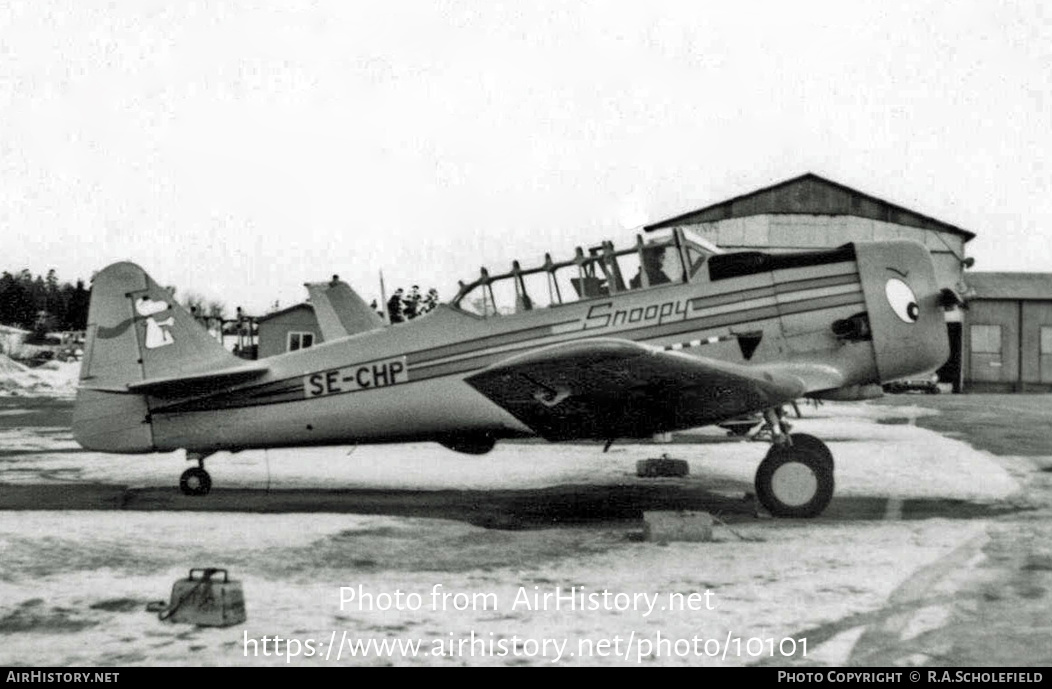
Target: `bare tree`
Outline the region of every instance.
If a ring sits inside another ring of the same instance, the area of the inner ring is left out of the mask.
[[[191,291],[184,292],[181,302],[184,307],[197,317],[202,317],[206,315],[205,310],[205,297],[198,293]]]

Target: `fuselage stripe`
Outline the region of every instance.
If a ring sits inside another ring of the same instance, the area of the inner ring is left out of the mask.
[[[408,358],[409,378],[406,384],[480,370],[510,355],[544,346],[580,339],[599,337],[621,337],[636,341],[661,339],[685,333],[716,329],[852,305],[865,306],[857,273],[792,282],[797,288],[792,292],[776,290],[767,287],[688,301],[704,303],[704,311],[689,319],[622,329],[598,328],[586,329],[582,319],[558,324],[581,323],[581,329],[551,336],[551,324],[415,352]],[[203,398],[174,402],[151,397],[151,414],[165,414],[236,408],[304,400],[302,375]],[[755,297],[761,295],[768,297],[751,308],[726,312],[714,300],[737,295],[739,306],[743,295],[748,295],[750,303],[757,304]],[[665,346],[666,349],[679,349],[730,339],[736,335],[715,335]],[[815,291],[794,301],[791,295]],[[366,390],[350,390],[338,394],[350,394]]]

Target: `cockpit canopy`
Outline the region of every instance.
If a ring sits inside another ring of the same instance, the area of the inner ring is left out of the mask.
[[[699,271],[709,255],[723,252],[690,230],[682,228],[673,228],[645,237],[638,235],[633,246],[617,250],[609,240],[585,250],[578,246],[572,259],[556,262],[546,253],[543,265],[523,269],[518,261],[513,262],[511,272],[493,275],[483,267],[479,278],[469,283],[461,282],[459,291],[451,303],[453,307],[484,317],[512,314],[636,290],[650,289],[665,284],[678,284],[703,279]]]

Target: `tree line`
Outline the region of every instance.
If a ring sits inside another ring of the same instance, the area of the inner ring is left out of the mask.
[[[54,269],[50,269],[46,275],[33,275],[27,268],[15,273],[4,271],[0,276],[0,324],[13,326],[39,333],[61,330],[81,330],[86,329],[90,292],[80,278],[74,283],[60,282]]]
[[[41,335],[48,332],[86,329],[91,290],[80,278],[73,283],[60,281],[55,270],[51,269],[44,275],[33,275],[27,268],[17,272],[4,271],[0,276],[0,325],[15,326]],[[397,289],[387,303],[388,314],[394,323],[410,320],[434,309],[438,302],[438,290],[430,289],[422,295],[418,286],[414,285],[410,290]],[[179,300],[195,315],[201,318],[222,318],[226,316],[224,303],[216,300],[209,300],[194,292],[186,292]],[[168,285],[167,290],[175,297],[176,288]]]

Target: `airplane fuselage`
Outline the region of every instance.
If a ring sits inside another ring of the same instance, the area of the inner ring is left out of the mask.
[[[761,368],[769,364],[824,366],[837,373],[837,387],[873,384],[940,366],[947,356],[946,331],[930,258],[922,246],[907,242],[859,243],[758,266],[722,257],[689,282],[677,282],[510,314],[481,317],[443,304],[422,318],[265,359],[269,370],[259,379],[186,395],[139,395],[127,402],[127,414],[143,415],[141,428],[119,441],[77,432],[80,444],[109,452],[169,451],[181,448],[197,452],[283,446],[418,441],[480,436],[497,438],[534,435],[530,427],[465,382],[465,378],[514,355],[552,345],[590,338],[620,338],[656,347]],[[916,321],[901,316],[890,302],[889,280],[905,281],[917,296]],[[833,324],[863,317],[871,333],[848,338],[833,331]],[[75,431],[92,420],[80,410],[112,393],[81,390]],[[728,408],[725,417],[757,410]]]

